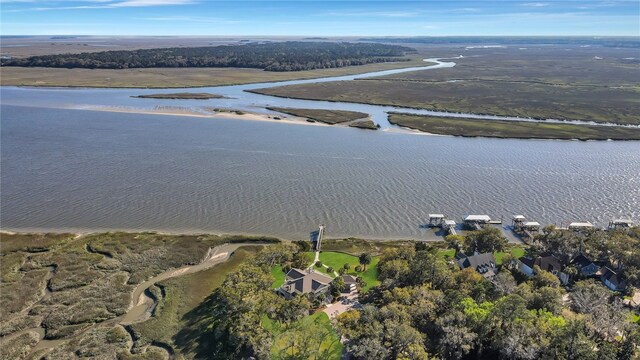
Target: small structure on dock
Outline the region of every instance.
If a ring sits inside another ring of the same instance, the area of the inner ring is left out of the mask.
[[[525,216],[521,215],[513,215],[512,220],[512,227],[515,229],[520,229],[525,221],[526,220]]]
[[[490,224],[491,220],[490,216],[486,215],[467,215],[463,220],[463,222],[464,226],[470,229],[475,230],[479,230],[481,229],[483,225]]]
[[[428,227],[442,227],[444,223],[446,217],[442,214],[429,214],[429,220]]]
[[[321,247],[321,243],[323,238],[325,229],[325,225],[320,225],[318,230],[312,231],[310,234],[310,240],[312,244],[312,249],[315,251],[320,251]]]
[[[634,222],[632,220],[628,219],[614,219],[609,222],[607,230],[611,230],[622,229],[626,229],[630,228],[634,226]]]
[[[443,229],[452,235],[457,235],[456,228],[456,223],[454,220],[450,220],[446,219],[448,220],[444,220]]]
[[[527,221],[529,222],[524,222],[522,225],[522,229],[526,231],[533,232],[537,232],[540,230],[541,226],[542,225],[538,222],[534,221]]]
[[[592,229],[595,227],[592,223],[588,222],[573,222],[568,225],[568,230],[579,231]]]

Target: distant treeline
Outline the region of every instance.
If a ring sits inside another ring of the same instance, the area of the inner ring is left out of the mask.
[[[475,44],[528,45],[599,45],[605,47],[628,48],[640,48],[640,40],[635,37],[607,37],[601,38],[579,37],[478,37],[468,36],[466,37],[384,37],[362,38],[358,41],[389,43],[399,43],[406,44],[410,43],[419,44],[458,44],[462,45]]]
[[[2,66],[110,69],[165,67],[235,67],[263,69],[267,71],[293,71],[341,67],[364,64],[408,60],[401,57],[416,50],[404,46],[373,43],[294,42],[293,42],[279,42],[262,44],[228,45],[209,47],[190,47],[147,49],[127,51],[109,51],[88,53],[35,56],[22,59],[2,59]]]

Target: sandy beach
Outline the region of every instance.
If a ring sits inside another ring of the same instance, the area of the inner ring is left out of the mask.
[[[144,108],[120,106],[113,106],[91,105],[89,106],[77,106],[69,107],[69,109],[87,110],[94,111],[142,114],[147,114],[173,116],[185,116],[207,118],[222,118],[255,121],[262,121],[302,125],[319,126],[334,126],[319,122],[310,122],[305,118],[286,115],[277,115],[242,111],[231,109],[172,107],[168,106],[149,108]]]

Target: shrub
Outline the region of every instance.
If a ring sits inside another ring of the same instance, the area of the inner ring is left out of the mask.
[[[316,261],[315,266],[318,267],[322,267],[323,265],[321,261]]]
[[[356,273],[357,272],[361,272],[362,271],[362,267],[361,265],[357,265],[355,268]]]
[[[331,267],[329,267],[325,270],[329,273],[333,273],[334,271],[335,270]]]

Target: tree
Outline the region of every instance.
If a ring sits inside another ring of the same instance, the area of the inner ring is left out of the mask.
[[[350,270],[351,266],[349,263],[345,263],[343,266],[343,270],[344,268],[346,272],[347,271]]]
[[[334,299],[340,296],[343,291],[345,290],[346,286],[344,282],[344,280],[342,276],[338,276],[332,280],[330,284],[330,292],[332,296]]]
[[[456,235],[450,234],[445,237],[445,238],[448,248],[452,248],[453,249],[457,252],[461,251],[463,243],[464,243],[464,236],[460,235]]]
[[[511,293],[516,289],[517,284],[510,272],[506,271],[500,271],[492,280],[495,290],[499,296],[503,296]]]
[[[311,246],[309,241],[299,240],[300,241],[295,241],[294,244],[296,244],[301,252],[307,252],[311,250]]]
[[[533,283],[536,288],[548,287],[559,288],[560,286],[560,282],[558,278],[553,274],[547,271],[542,270],[537,264],[534,268],[534,272],[535,274],[533,278]]]
[[[368,265],[371,263],[372,259],[371,255],[368,253],[362,253],[359,257],[358,259],[360,264],[363,266],[363,271],[366,270],[367,265]]]
[[[466,235],[464,240],[466,252],[470,254],[477,252],[480,253],[504,251],[508,243],[507,239],[504,236],[499,229],[491,226],[488,226],[480,230],[471,232]]]

